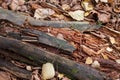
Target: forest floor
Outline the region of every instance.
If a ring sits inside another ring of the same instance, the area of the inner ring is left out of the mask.
[[[60,28],[48,26],[44,24],[44,25],[37,27],[32,27],[35,25],[31,25],[24,21],[24,25],[18,25],[22,27],[15,27],[18,26],[16,22],[12,21],[8,18],[2,19],[0,16],[0,36],[11,38],[11,36],[9,36],[9,33],[22,33],[22,37],[24,35],[21,30],[22,29],[27,29],[41,31],[51,36],[61,40],[69,42],[75,49],[70,55],[60,52],[61,47],[55,49],[49,46],[46,46],[42,44],[41,45],[37,44],[37,41],[36,41],[29,39],[35,35],[29,34],[28,34],[24,36],[29,36],[28,39],[24,39],[20,40],[20,41],[34,45],[38,47],[40,47],[47,51],[51,52],[58,55],[69,59],[81,64],[88,66],[106,74],[108,78],[109,77],[113,80],[120,80],[120,1],[118,0],[63,0],[65,1],[59,0],[1,0],[0,3],[0,8],[12,11],[16,13],[20,12],[19,13],[26,16],[29,16],[38,20],[45,21],[43,20],[51,21],[72,22],[72,21],[79,22],[89,22],[88,26],[89,25],[95,25],[96,27],[93,29],[85,29],[80,31],[76,29],[72,28],[68,25],[66,25],[70,27],[64,27]],[[8,56],[3,54],[5,50],[0,49],[0,57],[11,62],[16,65],[16,66],[29,71],[30,70],[25,67],[36,68],[36,66],[34,66],[14,60]],[[25,80],[13,74],[8,70],[4,69],[0,67],[0,80]],[[33,69],[32,72],[32,76],[31,80],[42,80],[41,78],[41,74],[37,72],[40,70],[41,73],[41,69]],[[49,80],[70,80],[68,77],[64,76],[66,74],[60,73],[56,71],[56,76]],[[0,15],[1,17],[1,13],[0,11]],[[9,51],[6,53],[10,53]]]

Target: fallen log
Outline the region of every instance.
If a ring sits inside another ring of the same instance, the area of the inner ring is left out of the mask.
[[[9,37],[10,37],[20,40],[27,42],[32,42],[38,44],[42,44],[56,49],[59,50],[59,51],[64,53],[68,55],[71,55],[76,48],[72,46],[69,42],[55,38],[55,37],[50,36],[47,34],[43,32],[37,30],[26,29],[22,30],[22,32],[23,34],[12,32],[10,32],[6,35]],[[24,34],[32,34],[36,35],[36,37],[28,36],[24,36]]]
[[[37,20],[29,16],[26,16],[19,13],[16,13],[12,11],[7,10],[0,8],[0,20],[6,20],[12,23],[17,25],[22,26],[26,23],[32,25],[34,27],[38,27],[42,26],[49,27],[61,28],[65,28],[65,27],[79,30],[81,32],[87,31],[91,31],[95,29],[97,29],[101,27],[101,25],[90,25],[89,22],[79,22],[75,21],[77,22],[73,21],[66,21],[68,22],[62,21],[45,21]]]
[[[35,30],[25,29],[21,31],[24,33],[30,33],[38,35],[38,43],[39,43],[53,47],[58,49],[64,52],[69,55],[72,54],[75,49],[76,48],[72,46],[69,42],[55,38],[55,37],[50,36],[47,34],[41,31]]]
[[[29,65],[38,66],[38,64],[33,62],[30,60],[23,57],[18,54],[15,53],[8,50],[0,49],[0,57],[5,56],[3,57],[7,59],[8,58],[12,60],[13,60],[24,63]]]
[[[104,80],[106,76],[105,74],[98,71],[87,66],[80,64],[77,63],[68,59],[64,58],[52,53],[45,51],[44,50],[29,44],[22,42],[18,41],[18,40],[2,37],[0,37],[0,45],[3,45],[1,46],[0,47],[0,49],[6,49],[12,51],[13,51],[18,54],[25,57],[26,58],[30,60],[31,60],[39,65],[43,65],[41,64],[48,62],[53,62],[54,65],[56,69],[60,72],[65,74],[71,78],[71,79],[76,80]]]
[[[8,61],[6,61],[0,58],[0,69],[8,72],[20,78],[26,79],[30,80],[32,75],[31,74],[33,73],[24,69],[22,69],[16,66],[15,65]]]

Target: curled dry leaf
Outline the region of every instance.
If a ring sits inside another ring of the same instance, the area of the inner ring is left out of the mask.
[[[71,12],[73,11],[70,11],[68,14],[74,19],[80,21],[80,20],[84,20],[84,11],[80,10],[76,10],[76,11]]]
[[[43,63],[42,70],[42,77],[44,80],[53,78],[55,75],[55,71],[53,65],[54,64],[48,63],[44,64]]]
[[[47,8],[39,8],[35,10],[34,16],[36,19],[45,18],[49,16],[54,14],[56,12],[54,10]]]
[[[93,60],[91,57],[87,57],[86,60],[85,64],[92,64]]]
[[[100,63],[99,62],[95,60],[92,64],[91,66],[95,68],[100,68]]]

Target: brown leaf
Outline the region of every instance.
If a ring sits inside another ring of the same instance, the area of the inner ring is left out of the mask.
[[[11,5],[10,3],[10,8],[13,10],[17,10],[17,9],[19,5],[19,1],[17,0],[12,0]]]
[[[70,8],[71,7],[67,4],[63,4],[62,7],[63,10],[69,10]]]
[[[40,8],[41,8],[41,6],[37,4],[33,4],[35,3],[31,4],[30,4],[33,10],[34,8],[34,10]]]
[[[73,11],[70,11],[68,14],[74,19],[80,21],[80,20],[84,20],[84,11],[80,10],[76,10],[76,11],[71,12]]]
[[[104,23],[106,23],[110,21],[110,16],[111,15],[107,14],[102,13],[104,14],[100,13],[98,15],[98,20]]]
[[[6,72],[4,72],[0,71],[0,80],[11,80],[11,78],[10,74],[9,74]]]
[[[41,18],[45,18],[55,13],[55,11],[51,9],[47,8],[40,8],[36,9],[36,10],[34,14],[34,17],[37,19]]]

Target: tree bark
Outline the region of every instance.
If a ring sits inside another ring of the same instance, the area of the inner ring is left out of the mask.
[[[80,64],[77,63],[68,59],[64,58],[52,53],[45,51],[44,50],[29,44],[22,42],[21,42],[17,40],[12,39],[3,37],[0,37],[0,45],[3,45],[1,46],[0,47],[2,49],[7,49],[11,51],[13,51],[17,53],[22,56],[23,56],[28,59],[31,60],[39,65],[43,65],[41,64],[48,62],[53,62],[54,65],[56,69],[60,72],[65,74],[71,78],[71,79],[76,80],[105,80],[103,79],[107,76],[105,74],[98,71],[87,66]]]

